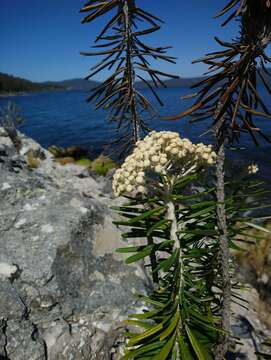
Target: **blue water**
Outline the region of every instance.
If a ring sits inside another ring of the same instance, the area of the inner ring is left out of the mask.
[[[22,96],[17,96],[10,98],[0,98],[0,106],[3,106],[8,101],[12,100],[21,108],[25,121],[20,130],[37,141],[45,147],[52,145],[56,145],[66,147],[72,145],[79,145],[88,148],[93,157],[103,150],[104,145],[114,138],[113,126],[108,124],[106,117],[107,113],[102,110],[95,111],[94,106],[86,103],[87,94],[83,91],[61,91],[59,92],[48,92],[29,94]],[[228,155],[234,159],[241,159],[250,162],[257,162],[260,166],[262,175],[266,178],[271,179],[271,145],[263,142],[260,148],[255,147],[248,135],[243,135],[241,146],[246,148],[245,150],[235,151]],[[187,137],[196,142],[209,142],[212,140],[207,136],[201,136],[206,130],[208,125],[208,121],[192,124],[187,120],[171,121],[163,121],[156,119],[152,119],[150,125],[152,129],[178,131],[183,137]],[[172,115],[182,111],[189,105],[189,101],[180,100],[181,97],[190,93],[191,91],[185,88],[170,88],[168,89],[159,89],[159,94],[164,103],[164,107],[156,107],[162,115]],[[262,128],[265,132],[271,136],[271,120],[258,120],[257,125]],[[270,99],[266,98],[266,105],[271,104],[271,96]]]

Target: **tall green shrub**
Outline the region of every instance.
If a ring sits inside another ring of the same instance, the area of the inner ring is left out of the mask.
[[[181,139],[177,133],[165,132],[153,133],[137,144],[134,150],[114,176],[113,188],[116,195],[127,194],[127,203],[115,209],[123,219],[114,223],[126,228],[123,238],[127,241],[137,238],[141,238],[140,245],[118,249],[119,252],[129,254],[125,263],[129,264],[143,259],[153,278],[153,290],[147,294],[137,294],[138,298],[145,306],[143,312],[131,315],[127,323],[131,330],[126,333],[127,343],[124,359],[188,359],[201,360],[216,359],[216,346],[221,342],[221,335],[227,335],[221,325],[221,298],[223,294],[224,278],[220,268],[220,230],[217,225],[217,209],[216,188],[212,182],[211,168],[215,165],[216,156],[211,147],[200,144],[194,145],[187,139]],[[229,247],[235,250],[242,250],[242,237],[253,225],[254,219],[247,215],[248,211],[264,206],[262,184],[253,180],[254,167],[250,167],[237,179],[226,182],[225,210],[229,217],[228,224]],[[239,294],[240,284],[235,281],[231,288],[231,295],[234,301],[243,306]]]
[[[271,117],[257,90],[258,79],[270,91],[265,63],[270,61],[265,51],[270,39],[270,4],[268,0],[231,0],[218,16],[230,14],[223,26],[235,17],[240,21],[241,35],[230,43],[216,39],[222,49],[199,60],[210,66],[210,74],[197,85],[199,89],[195,103],[186,111],[169,119],[178,119],[191,114],[193,120],[213,119],[211,130],[215,138],[214,151],[210,146],[192,144],[188,139],[180,139],[179,134],[169,132],[151,133],[142,141],[137,141],[148,129],[143,112],[152,113],[153,109],[149,101],[137,89],[135,79],[140,79],[150,88],[157,100],[161,102],[152,86],[141,74],[149,74],[154,87],[161,83],[160,77],[169,75],[151,68],[147,58],[173,61],[161,47],[153,48],[142,42],[141,37],[159,29],[159,19],[143,10],[132,0],[105,0],[101,1],[89,1],[81,11],[89,13],[82,22],[89,22],[112,11],[113,15],[97,38],[99,51],[85,54],[90,56],[103,55],[103,60],[93,68],[89,78],[105,69],[112,69],[112,74],[96,88],[89,100],[96,100],[96,108],[110,109],[110,120],[117,123],[117,142],[132,152],[114,176],[113,188],[116,196],[123,195],[127,197],[127,203],[115,209],[123,219],[115,224],[127,227],[127,232],[123,234],[125,240],[141,238],[141,245],[118,249],[122,253],[129,253],[128,264],[144,259],[153,281],[153,290],[146,294],[138,294],[139,299],[145,304],[144,312],[133,314],[127,322],[131,329],[126,333],[127,341],[124,359],[189,360],[224,359],[229,348],[231,337],[231,301],[241,302],[238,292],[240,285],[234,280],[234,270],[229,249],[242,250],[240,244],[249,228],[255,226],[253,217],[246,214],[263,206],[263,186],[251,178],[258,168],[253,164],[237,179],[228,179],[225,173],[225,147],[238,141],[243,132],[249,133],[257,145],[259,137],[269,141],[268,137],[254,124],[254,116]],[[138,30],[135,23],[141,19],[149,25],[145,28]]]
[[[271,61],[266,52],[267,47],[271,40],[271,9],[270,2],[265,0],[256,1],[252,0],[231,0],[217,16],[228,16],[223,23],[223,27],[234,18],[240,22],[240,35],[230,42],[223,41],[215,38],[221,50],[207,55],[198,61],[208,65],[210,70],[207,77],[194,86],[198,88],[197,99],[189,109],[169,119],[179,119],[185,116],[191,115],[193,121],[213,119],[211,127],[209,131],[213,132],[215,140],[215,148],[218,155],[216,170],[217,218],[217,226],[220,232],[219,242],[220,246],[220,265],[223,281],[223,293],[221,297],[221,324],[226,334],[230,334],[231,322],[231,290],[230,261],[228,227],[228,220],[225,205],[225,171],[224,167],[225,159],[225,146],[237,144],[240,140],[241,134],[246,133],[250,135],[255,144],[259,145],[261,140],[270,142],[269,138],[255,123],[255,117],[270,118],[271,114],[257,90],[260,82],[271,95],[271,88],[269,79],[270,75],[266,67]],[[229,335],[222,335],[217,348],[216,360],[223,359],[229,347]]]

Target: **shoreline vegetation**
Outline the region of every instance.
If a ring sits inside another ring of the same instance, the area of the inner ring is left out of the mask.
[[[67,148],[58,147],[53,145],[47,149],[54,157],[54,161],[59,164],[62,165],[72,164],[81,166],[91,171],[97,175],[102,176],[106,176],[108,172],[114,169],[118,168],[118,164],[113,160],[109,157],[101,153],[96,157],[92,159],[90,155],[88,150],[82,147],[73,145]]]
[[[0,73],[0,94],[3,96],[11,96],[24,94],[30,92],[50,90],[58,90],[63,88],[58,84],[40,83],[33,82],[19,77],[17,77],[3,73]]]
[[[22,96],[34,93],[48,91],[63,91],[82,90],[89,91],[96,87],[99,83],[95,81],[88,81],[84,79],[71,79],[60,81],[35,82],[22,78],[0,72],[0,97],[5,97]],[[185,87],[189,87],[201,79],[202,78],[196,77],[192,78],[173,79],[164,82],[167,88]],[[146,84],[142,82],[137,83],[138,88],[147,88]]]
[[[29,94],[52,91],[52,92],[59,91],[74,91],[79,90],[86,91],[90,91],[96,87],[100,82],[78,78],[70,79],[58,81],[34,82],[23,78],[0,72],[0,98],[4,97],[25,96]],[[205,78],[204,76],[202,77],[198,77],[171,79],[164,82],[166,88],[190,87],[197,83]],[[137,83],[137,88],[140,89],[148,88],[147,82],[139,81]],[[268,69],[269,73],[271,73],[271,69]]]

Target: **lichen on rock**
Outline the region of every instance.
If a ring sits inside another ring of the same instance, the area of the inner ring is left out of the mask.
[[[113,249],[121,246],[121,237],[118,229],[112,224],[113,216],[109,208],[113,201],[109,179],[100,177],[98,181],[82,167],[71,164],[62,167],[54,161],[54,156],[27,137],[20,133],[23,152],[18,154],[6,136],[0,136],[0,148],[4,148],[0,155],[0,269],[4,275],[0,277],[0,358],[7,358],[11,360],[62,359],[117,359],[120,351],[122,326],[120,320],[127,316],[127,310],[137,306],[132,289],[144,291],[147,279],[143,277],[144,272],[125,266],[122,260],[114,254]],[[38,167],[29,169],[27,158],[28,152],[40,150],[45,154]]]

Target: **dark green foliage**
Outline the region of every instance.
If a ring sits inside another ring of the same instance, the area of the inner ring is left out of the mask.
[[[61,89],[61,86],[60,86],[56,84],[54,85],[31,82],[31,81],[21,78],[2,73],[0,73],[0,94],[11,93],[24,92],[35,91],[50,90]]]
[[[256,355],[258,355],[260,359],[264,359],[269,360],[271,359],[271,338],[269,339],[268,339],[262,344],[264,349],[268,349],[269,351],[264,352],[264,350],[261,352],[257,352]]]
[[[116,123],[117,142],[122,144],[126,150],[141,137],[141,134],[149,130],[146,118],[154,116],[155,110],[149,101],[139,90],[136,86],[136,81],[140,80],[151,90],[154,96],[161,105],[162,103],[154,89],[157,85],[165,86],[160,77],[177,77],[152,68],[149,61],[151,59],[168,61],[174,63],[174,59],[166,54],[167,47],[152,47],[143,41],[141,38],[160,29],[161,20],[139,7],[134,0],[115,0],[97,1],[91,0],[80,11],[87,14],[82,22],[88,23],[112,11],[112,16],[95,40],[97,51],[91,52],[82,52],[86,56],[103,56],[102,60],[92,68],[92,72],[87,78],[88,80],[100,72],[107,69],[111,72],[110,76],[101,84],[94,89],[88,101],[95,101],[97,109],[101,108],[110,110],[109,119]],[[145,80],[148,75],[151,82]]]
[[[183,359],[206,360],[215,358],[214,350],[219,339],[218,335],[223,333],[220,327],[221,298],[223,294],[223,280],[219,271],[219,263],[217,258],[219,253],[219,234],[216,224],[216,199],[215,188],[211,184],[206,184],[206,179],[201,179],[197,176],[189,176],[176,183],[173,188],[171,197],[163,201],[161,197],[143,198],[128,198],[128,204],[114,208],[124,219],[114,224],[127,227],[127,232],[123,234],[123,238],[127,240],[139,237],[146,239],[145,245],[124,248],[117,250],[128,255],[126,262],[130,263],[145,259],[145,263],[151,274],[158,274],[158,283],[148,295],[138,295],[139,300],[146,304],[144,313],[131,315],[127,323],[131,329],[127,334],[128,342],[125,359]],[[229,232],[228,236],[229,246],[235,251],[242,251],[243,238],[252,227],[261,228],[255,219],[252,212],[270,206],[265,199],[266,193],[262,188],[262,184],[244,173],[240,179],[226,183],[226,208]],[[171,221],[167,219],[167,205],[170,200],[174,203],[176,217],[178,224],[178,239],[181,247],[176,247],[171,237]],[[232,300],[242,306],[247,305],[240,297],[238,291],[241,285],[234,280],[235,271],[233,263],[231,267],[232,291]],[[191,184],[205,190],[191,192]],[[152,266],[150,258],[151,254],[155,256],[156,266]],[[151,246],[147,240],[150,235],[154,240]]]
[[[216,232],[214,228],[205,223],[204,219],[212,213],[215,203],[211,200],[204,202],[190,204],[191,202],[200,201],[208,196],[208,192],[192,195],[182,195],[183,190],[187,189],[195,177],[190,176],[175,184],[171,198],[167,198],[165,202],[159,198],[145,199],[131,199],[127,205],[115,209],[126,219],[115,224],[129,227],[129,231],[122,236],[126,239],[152,236],[155,240],[151,246],[146,240],[146,246],[130,247],[118,251],[132,253],[125,262],[130,263],[143,258],[149,258],[151,253],[155,254],[156,262],[156,267],[150,271],[158,275],[159,283],[149,296],[138,295],[140,299],[146,304],[146,311],[142,314],[133,314],[127,324],[144,329],[142,333],[127,333],[129,339],[127,351],[124,359],[212,359],[212,349],[217,337],[217,319],[212,312],[213,295],[207,273],[212,279],[212,259],[217,251],[216,243],[211,238],[209,243],[204,241],[204,237]],[[179,224],[178,238],[181,244],[181,248],[176,247],[170,235],[171,231],[171,221],[167,219],[167,201],[173,201],[175,206],[176,218]]]

